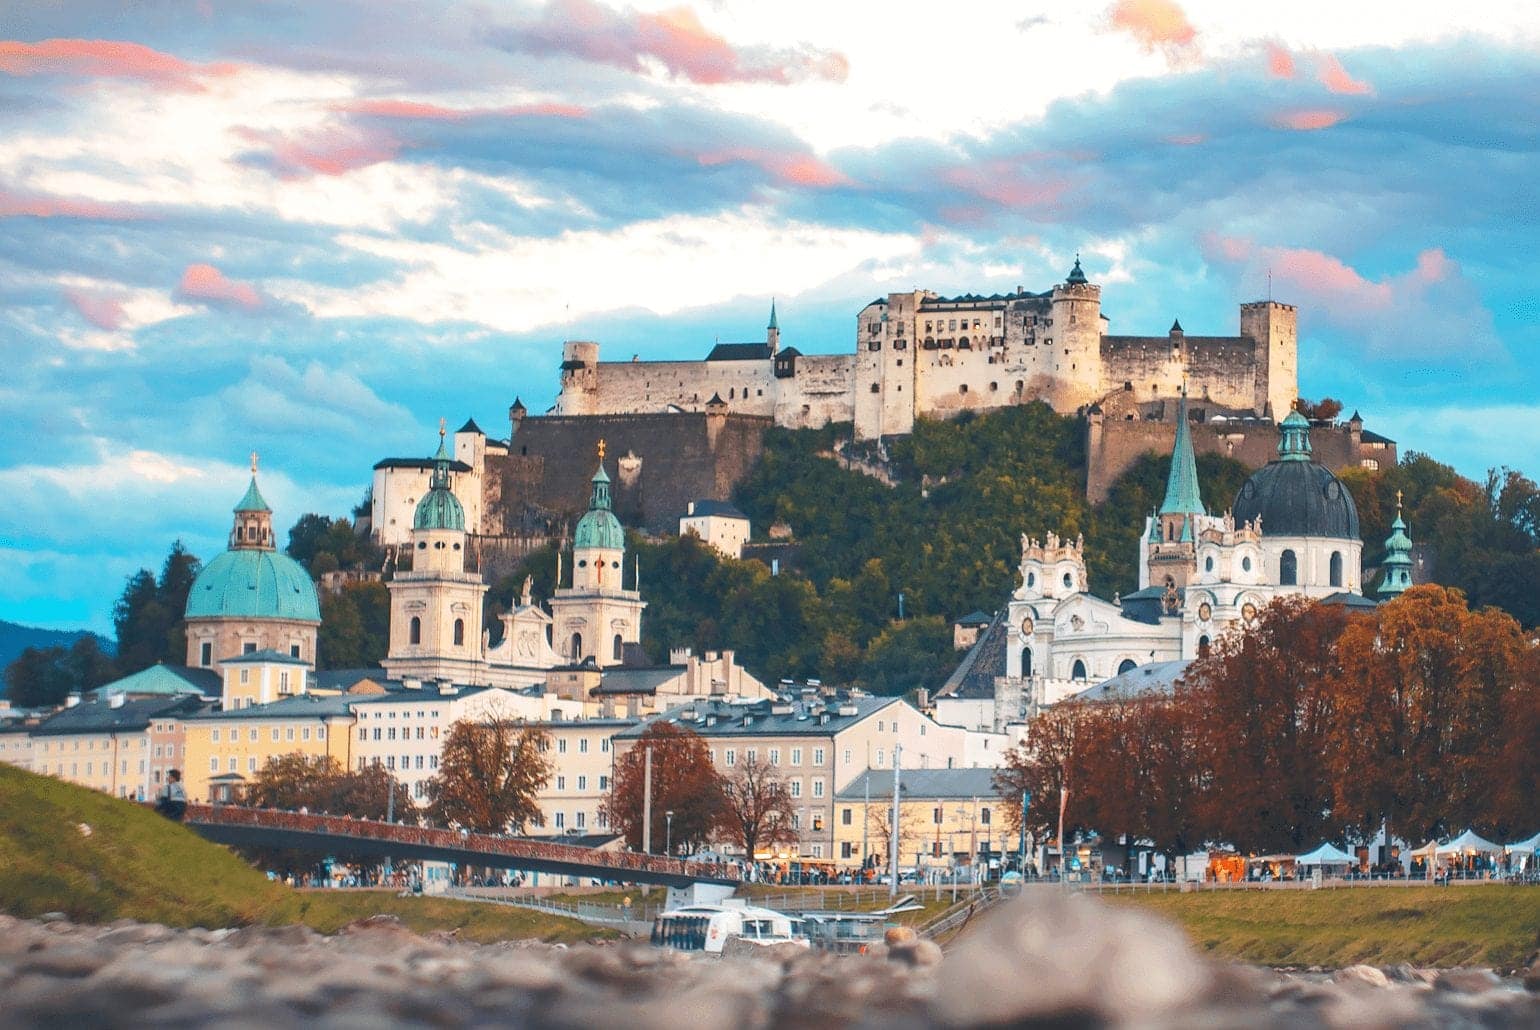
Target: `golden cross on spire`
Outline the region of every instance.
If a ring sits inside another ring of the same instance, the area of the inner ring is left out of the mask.
[[[446,427],[447,423],[445,418],[441,417],[439,425],[439,434],[442,439],[446,434]]]
[[[601,463],[604,461],[606,449],[606,444],[605,440],[601,438],[598,442],[597,447],[598,458]]]
[[[254,449],[250,455],[250,467],[253,477],[256,473],[258,468],[258,454]]]
[[[1398,515],[1400,514],[1402,508],[1403,496],[1403,492],[1398,489],[1396,494]]]

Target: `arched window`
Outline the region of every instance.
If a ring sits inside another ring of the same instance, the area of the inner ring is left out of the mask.
[[[465,641],[465,627],[464,620],[457,618],[454,623],[453,632],[453,643],[457,646],[463,646]]]
[[[1336,587],[1341,587],[1343,584],[1343,561],[1341,552],[1333,552],[1330,559],[1329,573],[1330,577],[1330,585]]]
[[[582,638],[580,632],[573,632],[571,639],[571,645],[570,658],[575,663],[581,660],[582,656]]]
[[[1207,657],[1210,647],[1210,638],[1206,635],[1202,635],[1198,641],[1198,653],[1200,657]]]
[[[1087,679],[1087,670],[1083,660],[1076,659],[1072,666],[1071,677],[1074,680],[1083,681]]]
[[[1205,572],[1211,572],[1214,570],[1214,559],[1212,555],[1205,557]]]
[[[1293,549],[1287,549],[1282,552],[1280,560],[1280,585],[1297,585],[1298,579],[1297,557]]]
[[[1032,675],[1032,661],[1033,657],[1031,648],[1024,648],[1021,657],[1021,678],[1030,678]]]
[[[1120,675],[1132,670],[1136,667],[1136,663],[1130,659],[1124,659],[1119,665],[1117,671]]]
[[[620,661],[622,658],[623,646],[622,635],[616,634],[613,640],[613,652],[612,656],[615,661]]]
[[[409,625],[409,643],[413,645],[421,644],[421,619],[415,616],[411,618]]]

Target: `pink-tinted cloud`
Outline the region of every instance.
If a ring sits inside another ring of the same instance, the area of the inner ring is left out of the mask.
[[[1274,78],[1287,79],[1293,79],[1296,74],[1296,65],[1292,54],[1284,45],[1269,41],[1266,45],[1266,53],[1269,74]]]
[[[579,105],[553,102],[490,108],[453,108],[426,102],[392,99],[365,99],[336,104],[333,109],[341,112],[372,117],[409,120],[461,121],[476,117],[548,117],[578,119],[587,117],[590,113],[588,109]]]
[[[1171,56],[1192,49],[1198,34],[1181,7],[1172,0],[1118,0],[1108,11],[1109,22],[1113,29],[1128,33],[1149,53],[1160,49]]]
[[[298,179],[315,175],[336,176],[395,158],[402,146],[401,140],[385,132],[355,127],[339,127],[288,135],[242,128],[236,130],[238,136],[263,148],[254,155],[246,155],[245,160],[268,165],[279,178]]]
[[[778,182],[784,185],[813,188],[830,188],[849,184],[850,180],[836,169],[812,155],[802,154],[788,154],[753,147],[739,147],[699,154],[696,159],[701,165],[707,167],[733,163],[746,163],[758,166],[767,172]]]
[[[212,265],[199,263],[189,265],[185,270],[175,293],[182,299],[206,302],[218,306],[228,306],[253,311],[260,309],[264,303],[262,295],[251,284],[229,279],[218,269]]]
[[[136,80],[166,89],[198,91],[204,88],[202,81],[205,77],[229,75],[239,70],[239,65],[228,63],[197,64],[139,44],[113,40],[55,38],[33,43],[0,39],[0,71],[14,76],[54,75],[94,78],[114,78]]]
[[[1172,135],[1165,137],[1165,142],[1175,145],[1186,146],[1199,145],[1206,141],[1207,135],[1194,133],[1195,134],[1184,134]]]
[[[71,289],[65,291],[64,297],[84,320],[93,326],[103,330],[115,330],[121,327],[125,318],[124,304],[121,298],[106,294]]]
[[[1273,119],[1274,124],[1279,127],[1299,131],[1313,131],[1329,128],[1343,121],[1347,116],[1345,111],[1330,109],[1304,109],[1278,113]]]
[[[27,194],[0,189],[0,218],[16,217],[56,218],[113,221],[131,221],[146,217],[142,211],[129,205],[101,202],[83,198],[62,197],[43,194]]]
[[[1372,86],[1364,81],[1353,78],[1333,54],[1321,54],[1317,60],[1317,69],[1319,81],[1332,93],[1350,95],[1359,95],[1368,94],[1373,91]]]
[[[1252,239],[1211,234],[1201,241],[1207,260],[1246,267],[1253,279],[1263,269],[1284,297],[1307,298],[1315,304],[1338,311],[1383,312],[1405,301],[1408,295],[1458,278],[1462,274],[1459,265],[1437,247],[1419,252],[1413,269],[1403,274],[1372,281],[1339,258],[1318,250],[1257,245]]]
[[[948,169],[942,176],[943,181],[974,196],[1011,209],[1048,207],[1056,203],[1067,189],[1067,183],[1061,179],[1027,174],[1016,161],[996,159]]]
[[[849,74],[848,60],[840,53],[804,46],[792,49],[737,47],[704,26],[692,8],[680,7],[653,13],[630,9],[614,10],[590,0],[553,0],[538,19],[518,27],[504,42],[510,49],[539,54],[563,54],[640,73],[646,71],[648,59],[659,62],[670,75],[704,85],[738,82],[785,84],[813,79],[843,82]]]

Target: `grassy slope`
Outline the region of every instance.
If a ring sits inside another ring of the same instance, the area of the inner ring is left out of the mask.
[[[537,938],[555,941],[585,940],[610,934],[574,921],[506,907],[427,898],[398,898],[391,892],[336,893],[296,892],[272,882],[228,850],[208,842],[141,807],[53,779],[0,765],[0,911],[25,917],[58,910],[83,923],[127,918],[180,926],[226,927],[243,925],[304,923],[322,932],[333,932],[353,919],[380,913],[396,914],[415,931],[459,928],[467,939],[482,941]],[[92,828],[89,837],[79,831],[82,822]]]
[[[1481,965],[1510,970],[1524,963],[1540,943],[1540,888],[1491,885],[1463,887],[1388,887],[1309,891],[1248,891],[1105,896],[1108,902],[1139,905],[1179,922],[1198,946],[1220,955],[1268,965],[1340,967],[1356,963],[1391,965],[1405,962],[1421,966]]]

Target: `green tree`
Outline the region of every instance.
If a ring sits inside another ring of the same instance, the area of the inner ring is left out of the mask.
[[[359,532],[356,524],[348,519],[309,513],[302,516],[289,531],[288,555],[308,568],[314,577],[336,570],[378,569],[382,556],[369,537]]]
[[[67,653],[62,646],[44,648],[28,647],[6,667],[7,696],[11,703],[21,708],[52,707],[62,703],[76,685],[66,665]]]
[[[148,569],[142,569],[130,576],[114,608],[114,623],[117,636],[117,665],[119,673],[127,675],[161,662],[180,664],[186,660],[186,647],[183,620],[188,594],[200,567],[199,562],[178,539],[172,546],[163,565],[159,581]]]
[[[325,669],[365,668],[378,665],[387,654],[390,616],[388,587],[377,581],[345,583],[336,593],[323,593],[321,600],[322,623],[318,635],[318,667]]]

